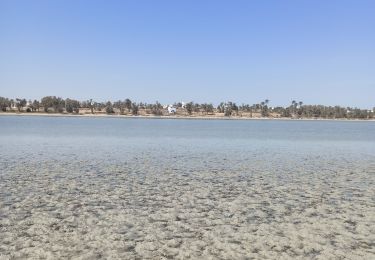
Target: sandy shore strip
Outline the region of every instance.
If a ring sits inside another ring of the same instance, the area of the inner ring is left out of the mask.
[[[251,118],[249,117],[245,117],[233,116],[229,117],[219,116],[192,116],[170,115],[157,116],[151,115],[124,115],[116,114],[112,115],[104,114],[72,114],[50,113],[1,113],[0,111],[0,116],[32,116],[55,117],[76,117],[99,118],[130,118],[135,119],[139,118],[144,119],[173,119],[196,120],[270,120],[293,121],[339,121],[350,122],[375,122],[375,119],[336,119],[314,118],[285,118],[255,117]]]

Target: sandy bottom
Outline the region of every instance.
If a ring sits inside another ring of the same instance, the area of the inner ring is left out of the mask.
[[[46,258],[51,259],[61,258],[88,259],[252,259],[375,259],[375,164],[346,165],[341,162],[334,165],[331,161],[309,164],[290,165],[286,168],[253,162],[233,165],[229,162],[213,162],[210,166],[202,162],[196,167],[188,167],[178,164],[163,167],[155,162],[142,160],[129,163],[111,163],[87,161],[60,161],[22,162],[2,161],[1,165],[3,169],[0,175],[0,259]]]

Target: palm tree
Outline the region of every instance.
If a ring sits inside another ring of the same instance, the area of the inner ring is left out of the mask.
[[[294,99],[292,102],[291,108],[292,112],[292,117],[294,117],[296,113],[296,109],[298,104]]]
[[[261,112],[262,117],[264,117],[268,116],[268,105],[269,101],[267,98],[265,101],[261,102],[260,106]]]
[[[92,99],[88,100],[87,101],[87,105],[91,112],[91,114],[94,114],[94,103]]]
[[[20,111],[21,113],[21,109],[25,106],[27,102],[26,99],[22,99],[18,98],[16,100],[16,105],[19,113]]]
[[[299,101],[297,105],[296,103],[296,108],[298,105],[298,110],[297,113],[298,111],[298,116],[301,117],[303,113],[303,106],[302,108],[303,102],[301,101]]]
[[[125,102],[125,106],[127,109],[129,113],[132,108],[132,101],[129,99],[125,99],[124,104]]]

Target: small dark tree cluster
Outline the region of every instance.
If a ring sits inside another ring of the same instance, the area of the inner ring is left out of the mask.
[[[135,103],[132,103],[131,110],[133,115],[138,115],[139,107],[140,106]]]
[[[65,109],[67,113],[77,113],[78,115],[79,111],[80,105],[79,101],[71,99],[69,99],[69,98],[65,100]]]
[[[21,109],[26,106],[27,101],[25,100],[27,99],[23,99],[17,98],[16,101],[16,106],[18,110],[18,112],[21,112]]]
[[[8,98],[0,97],[0,110],[4,112],[6,112],[8,107],[11,107],[11,102]]]
[[[112,104],[109,100],[106,104],[105,110],[107,114],[112,114],[114,113],[114,109]]]
[[[192,115],[193,109],[193,102],[190,102],[186,104],[185,106],[186,112],[189,114],[187,115]]]
[[[154,115],[161,116],[163,113],[163,107],[157,100],[156,103],[154,105],[150,105],[151,107],[151,113]]]
[[[50,112],[50,109],[53,109],[53,112],[63,113],[65,105],[65,101],[62,98],[54,96],[46,96],[41,99],[41,104],[43,107],[45,112]]]

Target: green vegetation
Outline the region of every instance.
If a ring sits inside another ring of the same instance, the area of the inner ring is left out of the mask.
[[[155,104],[146,105],[146,109],[147,107],[151,107],[151,113],[154,115],[161,116],[163,111],[162,110],[163,108],[161,104],[160,104],[157,100]]]
[[[105,110],[107,114],[112,114],[114,113],[114,109],[112,103],[109,101],[106,103]]]
[[[51,112],[51,108],[54,113],[62,113],[64,110],[65,102],[62,98],[54,96],[46,96],[41,99],[41,106],[43,106],[44,110],[44,112]]]
[[[140,106],[135,103],[132,103],[131,108],[133,116],[134,115],[138,115],[139,107]]]
[[[22,108],[26,105],[27,102],[26,99],[21,99],[17,98],[16,101],[16,106],[18,110],[18,112],[20,112]]]
[[[10,108],[11,106],[11,102],[8,98],[0,97],[0,110],[4,112],[6,112],[8,107]]]
[[[192,115],[193,109],[193,102],[190,102],[185,105],[186,112],[190,115]]]
[[[246,104],[238,105],[234,102],[221,102],[216,108],[210,103],[205,103],[201,104],[192,102],[185,103],[179,102],[172,105],[178,112],[170,114],[181,116],[200,116],[231,117],[254,118],[296,118],[339,119],[375,119],[375,107],[371,110],[357,108],[336,106],[311,105],[307,105],[300,101],[293,100],[287,107],[273,107],[269,106],[270,100],[267,99],[256,104]],[[103,102],[96,102],[92,100],[80,101],[68,98],[64,99],[60,97],[52,96],[46,96],[40,100],[28,101],[23,98],[10,99],[4,97],[0,97],[0,112],[29,112],[33,113],[42,111],[46,113],[90,114],[104,114],[137,115],[153,115],[160,116],[169,115],[168,110],[168,106],[164,106],[157,101],[153,104],[132,102],[130,99],[120,100],[112,103],[111,101]]]
[[[66,112],[71,113],[77,113],[78,115],[79,111],[80,105],[79,101],[70,99],[69,98],[65,100],[65,106]]]

